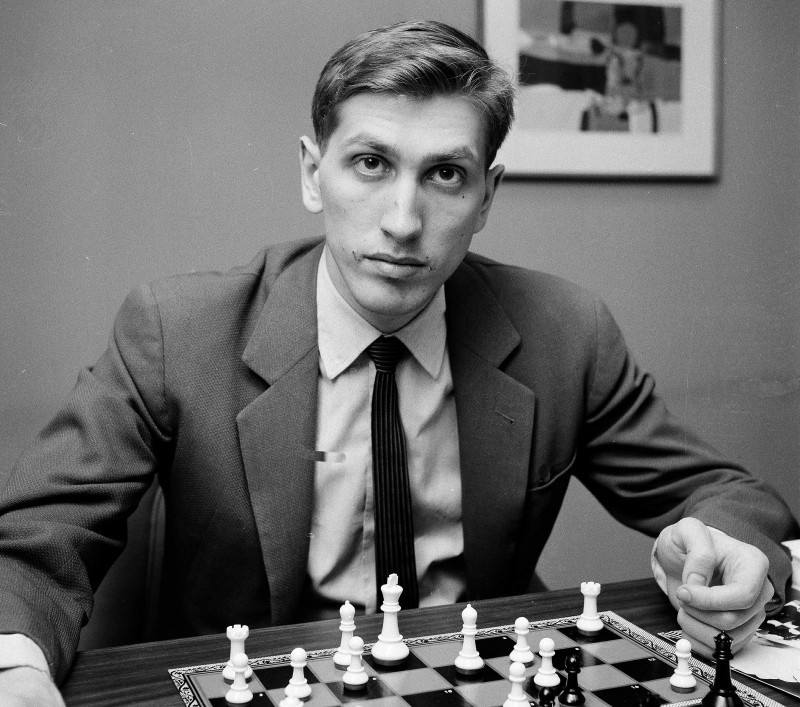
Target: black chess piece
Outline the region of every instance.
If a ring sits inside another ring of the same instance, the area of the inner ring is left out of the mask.
[[[585,696],[579,686],[577,677],[580,671],[580,664],[579,649],[574,653],[570,653],[565,660],[565,669],[567,676],[564,688],[558,697],[559,703],[566,706],[581,705],[585,704]]]
[[[732,683],[730,669],[730,662],[732,658],[731,643],[733,639],[724,631],[715,637],[715,650],[713,656],[716,662],[714,682],[709,692],[701,701],[702,707],[743,707],[743,702]]]
[[[554,707],[555,703],[556,695],[555,691],[549,687],[544,687],[540,689],[538,696],[539,698],[539,703],[540,707]]]

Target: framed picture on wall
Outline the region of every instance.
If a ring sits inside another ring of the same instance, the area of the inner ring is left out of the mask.
[[[623,4],[604,0],[482,0],[483,42],[491,56],[513,71],[518,85],[515,123],[497,159],[506,165],[508,176],[551,178],[715,178],[718,168],[720,0],[635,0]]]

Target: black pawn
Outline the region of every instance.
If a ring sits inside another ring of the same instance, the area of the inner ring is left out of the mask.
[[[585,702],[585,696],[579,686],[577,677],[580,671],[580,661],[578,653],[570,653],[565,660],[565,669],[567,676],[564,688],[558,697],[560,705],[583,705]]]
[[[554,707],[556,696],[554,689],[550,687],[542,687],[539,692],[539,703],[540,707]]]
[[[702,707],[743,707],[743,703],[732,683],[730,669],[730,662],[732,658],[731,644],[732,640],[730,636],[723,631],[715,637],[715,651],[713,655],[716,661],[714,682],[709,692],[701,701]]]

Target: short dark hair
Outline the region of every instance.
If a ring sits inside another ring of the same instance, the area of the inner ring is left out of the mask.
[[[433,21],[410,21],[366,32],[347,43],[334,54],[324,67],[317,83],[312,104],[312,119],[317,141],[322,150],[338,124],[337,108],[342,102],[358,93],[383,93],[423,99],[439,95],[460,95],[476,105],[485,117],[487,169],[490,166],[511,125],[514,108],[514,84],[508,73],[490,58],[479,43],[464,33],[444,23]]]

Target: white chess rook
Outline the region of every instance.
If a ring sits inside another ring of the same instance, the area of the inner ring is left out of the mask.
[[[511,688],[507,698],[503,704],[503,707],[517,707],[530,704],[524,691],[525,673],[525,665],[520,662],[516,661],[511,663],[509,671],[509,680],[511,683]]]
[[[245,652],[245,641],[249,635],[249,628],[247,625],[236,624],[227,627],[226,634],[231,643],[231,647],[229,659],[223,671],[223,678],[230,682],[234,679],[235,673],[234,674],[233,658],[237,655]],[[245,678],[249,680],[252,675],[252,669],[248,664],[245,674]]]
[[[599,632],[603,627],[603,623],[597,611],[597,598],[601,590],[601,584],[594,582],[581,582],[581,592],[584,598],[584,605],[583,612],[577,622],[577,627],[580,632],[586,634],[591,634]]]
[[[344,686],[349,689],[363,689],[368,681],[368,676],[363,665],[362,658],[364,646],[363,639],[355,635],[349,642],[349,647],[351,654],[351,661],[343,677]]]
[[[291,652],[290,659],[290,663],[293,669],[292,677],[285,689],[285,696],[294,696],[301,700],[305,699],[311,695],[312,689],[308,682],[304,672],[307,662],[307,653],[303,648],[297,647]]]
[[[691,644],[687,639],[682,638],[677,641],[675,648],[675,653],[677,660],[677,666],[670,678],[670,684],[674,692],[685,693],[694,691],[697,682],[692,672],[689,664],[689,660],[691,656]]]
[[[556,687],[560,685],[560,678],[553,665],[553,658],[555,654],[555,645],[553,639],[546,637],[539,642],[539,653],[542,659],[542,663],[534,677],[534,683],[539,687]]]
[[[247,656],[243,653],[238,653],[232,658],[231,663],[234,673],[233,682],[225,697],[226,702],[233,704],[244,704],[253,700],[253,694],[249,687],[245,673],[249,666]]]
[[[339,649],[334,653],[333,660],[334,664],[339,667],[345,668],[350,664],[351,656],[349,645],[349,641],[353,637],[355,629],[354,617],[355,613],[355,609],[349,601],[346,601],[340,608],[340,618],[341,620],[339,628],[341,632],[341,639]]]
[[[479,672],[484,666],[484,662],[477,649],[475,637],[477,633],[477,611],[469,604],[462,612],[463,628],[462,626],[463,646],[454,662],[455,667],[460,673],[469,675]]]
[[[515,620],[514,628],[517,639],[516,644],[509,657],[512,662],[520,662],[527,666],[531,665],[534,661],[534,655],[528,643],[527,636],[530,630],[530,623],[525,617],[520,617]]]
[[[377,641],[373,646],[371,652],[373,659],[378,663],[385,666],[392,666],[397,665],[404,661],[409,655],[409,649],[405,644],[399,630],[398,615],[400,608],[399,599],[403,589],[398,583],[398,578],[397,574],[391,574],[385,584],[380,587],[384,599],[381,609],[383,613],[383,627]]]

